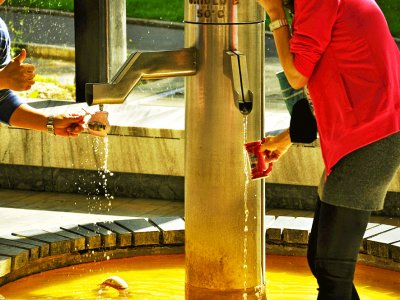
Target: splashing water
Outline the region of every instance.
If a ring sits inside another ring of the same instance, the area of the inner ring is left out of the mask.
[[[243,200],[244,198],[244,225],[243,256],[243,268],[244,274],[243,295],[243,299],[246,300],[248,299],[247,286],[247,281],[248,267],[247,263],[248,251],[248,220],[249,216],[248,201],[248,187],[250,182],[251,176],[249,171],[251,167],[249,163],[249,154],[244,147],[243,154],[244,166],[243,170],[245,175],[245,182]],[[262,285],[256,286],[254,288],[255,295],[257,299],[262,299],[265,292],[265,287]],[[243,144],[247,143],[247,132],[248,122],[247,115],[243,117],[244,140]]]
[[[112,200],[114,197],[109,193],[108,188],[108,177],[114,175],[108,168],[108,164],[109,144],[108,135],[103,138],[94,138],[95,153],[99,156],[100,163],[100,167],[98,168],[99,180],[98,184],[99,188],[96,189],[96,193],[103,193],[107,203],[105,207],[109,212],[112,207]],[[100,200],[98,210],[101,211],[102,209],[102,204]],[[97,199],[101,199],[101,197],[97,195]],[[102,150],[101,148],[102,145]]]
[[[95,157],[96,165],[98,166],[97,173],[92,179],[88,180],[88,176],[82,175],[79,176],[79,181],[75,183],[78,187],[78,192],[83,192],[87,194],[88,206],[88,213],[97,213],[105,211],[109,212],[112,208],[112,201],[114,198],[108,190],[108,179],[114,175],[108,168],[108,161],[109,141],[107,135],[103,138],[97,137],[88,137],[87,138],[91,139],[93,144],[93,150]],[[85,161],[88,163],[89,159]]]
[[[245,214],[244,223],[244,239],[243,244],[244,248],[243,253],[243,268],[244,274],[243,299],[246,300],[247,298],[247,276],[248,272],[247,259],[248,234],[248,226],[247,226],[249,214],[248,205],[248,187],[250,180],[250,176],[248,167],[246,162],[248,161],[248,154],[244,147],[243,149],[244,170],[245,178],[244,196],[244,216]],[[247,116],[243,117],[244,140],[243,144],[245,144],[247,140]]]

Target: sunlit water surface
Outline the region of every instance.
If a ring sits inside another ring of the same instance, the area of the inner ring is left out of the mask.
[[[0,294],[7,299],[27,300],[32,299],[55,299],[59,300],[90,299],[102,300],[109,299],[138,299],[142,300],[171,299],[184,299],[184,284],[185,280],[184,255],[157,255],[111,260],[100,262],[80,265],[53,270],[24,278],[8,284],[0,288]],[[272,256],[268,255],[267,260],[267,290],[268,300],[316,299],[316,282],[309,272],[305,257],[294,257]],[[400,299],[400,284],[399,273],[386,270],[359,265],[357,269],[356,282],[362,300],[379,300]],[[109,288],[99,293],[98,284],[111,275],[116,275],[124,279],[129,285],[128,295],[122,296],[116,290]]]

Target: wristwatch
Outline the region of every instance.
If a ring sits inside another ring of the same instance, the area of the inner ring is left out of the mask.
[[[269,28],[271,32],[272,32],[277,29],[284,26],[288,26],[288,22],[287,19],[278,19],[274,21],[269,24]]]
[[[48,133],[55,135],[54,120],[54,116],[51,115],[49,116],[48,117],[46,125]]]

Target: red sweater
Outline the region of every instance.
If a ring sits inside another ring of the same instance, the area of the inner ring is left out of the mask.
[[[309,78],[308,87],[315,110],[323,157],[327,174],[331,173],[331,168],[343,157],[353,151],[385,137],[400,131],[400,52],[390,33],[384,16],[374,0],[295,0],[295,17],[293,21],[293,33],[290,44],[295,66],[300,73]]]

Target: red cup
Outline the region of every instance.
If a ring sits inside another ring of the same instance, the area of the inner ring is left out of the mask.
[[[260,141],[249,142],[244,145],[247,152],[251,170],[251,179],[258,179],[267,177],[271,173],[273,165],[272,163],[265,163],[265,157],[269,157],[270,153],[268,150],[264,152],[260,152],[260,148],[262,143],[261,139]]]

